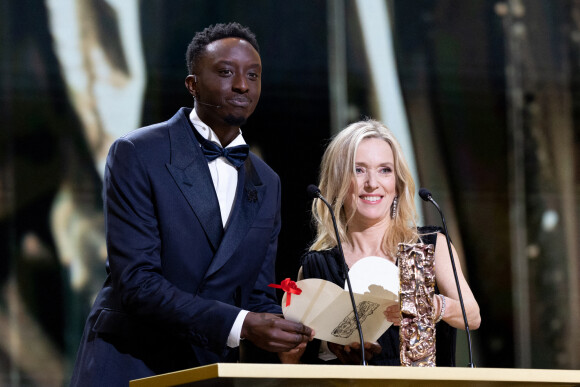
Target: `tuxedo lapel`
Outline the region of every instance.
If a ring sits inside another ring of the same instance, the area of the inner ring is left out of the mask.
[[[187,109],[182,108],[168,123],[169,129],[171,152],[171,161],[166,166],[197,217],[214,249],[218,249],[223,235],[223,230],[219,205],[211,177],[207,163],[198,143],[191,132],[193,129],[188,120]]]
[[[238,176],[238,183],[235,204],[230,215],[225,233],[219,248],[211,264],[206,273],[206,277],[210,276],[222,267],[230,258],[246,235],[256,216],[263,200],[265,187],[259,178],[249,156],[244,163],[244,167],[239,169]]]

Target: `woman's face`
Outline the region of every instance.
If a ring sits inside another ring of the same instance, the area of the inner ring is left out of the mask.
[[[344,204],[347,216],[351,215],[353,210],[357,209],[350,223],[359,223],[371,225],[381,221],[389,222],[391,205],[396,194],[396,178],[393,153],[390,145],[382,139],[376,138],[368,138],[361,141],[355,156],[355,183],[351,184],[348,197]]]

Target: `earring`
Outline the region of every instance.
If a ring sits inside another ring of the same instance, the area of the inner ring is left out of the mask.
[[[391,217],[393,220],[397,216],[398,202],[398,196],[395,196],[394,201],[393,199],[392,208]]]

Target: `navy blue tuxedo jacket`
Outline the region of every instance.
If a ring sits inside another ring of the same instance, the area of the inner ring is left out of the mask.
[[[281,313],[274,290],[267,285],[275,281],[275,260],[280,223],[280,178],[258,157],[252,153],[238,172],[238,187],[228,224],[223,228],[217,199],[206,160],[201,151],[188,118],[190,109],[182,108],[168,121],[136,130],[117,140],[110,149],[106,167],[104,188],[108,275],[88,317],[72,377],[72,385],[87,386],[105,386],[128,385],[128,380],[218,362],[237,361],[237,350],[225,345],[235,319],[242,308],[256,312]]]

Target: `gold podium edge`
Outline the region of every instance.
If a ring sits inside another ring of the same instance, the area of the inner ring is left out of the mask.
[[[434,367],[404,367],[370,366],[316,365],[264,364],[246,363],[217,363],[213,364],[130,381],[130,387],[145,387],[174,386],[217,378],[292,379],[306,379],[311,380],[322,379],[345,380],[380,380],[391,381],[404,380],[408,381],[415,380],[419,381],[432,380],[462,382],[507,382],[537,384],[548,383],[567,385],[580,385],[580,371],[576,370],[518,369],[492,368]]]

